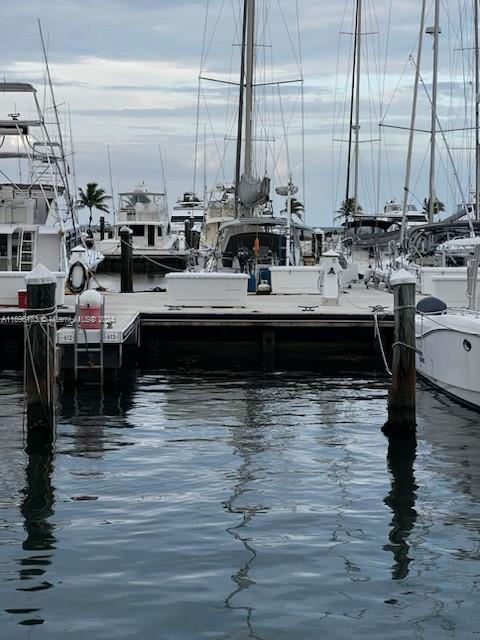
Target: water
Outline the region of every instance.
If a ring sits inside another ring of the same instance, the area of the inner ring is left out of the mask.
[[[166,290],[166,280],[164,274],[156,273],[140,273],[134,274],[133,283],[134,292]],[[120,274],[107,272],[96,274],[93,286],[100,286],[111,292],[120,292],[121,288],[121,279]]]
[[[380,430],[386,415],[386,381],[380,378],[322,377],[310,374],[176,373],[159,371],[130,377],[101,397],[94,387],[66,393],[60,402],[55,455],[26,456],[23,450],[21,375],[4,372],[0,378],[0,638],[115,639],[158,638],[165,640],[234,640],[390,638],[459,639],[479,636],[480,440],[477,415],[423,388],[419,389],[418,450],[390,449]]]

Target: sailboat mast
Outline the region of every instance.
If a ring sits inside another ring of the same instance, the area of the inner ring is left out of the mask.
[[[408,200],[410,189],[410,184],[412,157],[416,118],[416,114],[418,97],[418,91],[420,76],[420,70],[422,53],[426,6],[426,0],[422,0],[422,4],[417,55],[415,66],[415,76],[409,138],[407,156],[406,170],[404,188],[402,215],[402,222],[400,238],[400,244],[403,249],[404,247],[407,222]]]
[[[358,12],[356,9],[355,18],[354,40],[353,53],[353,61],[352,74],[351,89],[350,102],[349,125],[348,150],[347,155],[346,189],[345,194],[345,204],[347,205],[350,195],[350,177],[351,171],[352,149],[352,137],[353,131],[354,109],[355,83],[356,56],[357,48],[357,30]]]
[[[235,207],[235,217],[238,218],[240,206],[239,197],[239,188],[241,169],[242,137],[243,131],[243,111],[245,88],[245,61],[246,39],[247,11],[247,7],[249,0],[244,0],[244,5],[242,25],[241,57],[240,68],[239,97],[237,133],[236,153],[235,174],[234,185],[235,191],[234,195]]]
[[[245,139],[244,162],[244,173],[248,176],[252,175],[252,142],[253,120],[253,93],[254,71],[255,45],[254,39],[255,27],[255,0],[246,0],[246,49],[245,54],[246,62],[245,91]]]
[[[356,93],[355,102],[355,135],[354,158],[354,203],[355,211],[358,211],[358,194],[359,172],[359,132],[360,126],[359,122],[360,114],[360,77],[361,67],[360,63],[361,49],[362,10],[362,0],[357,0],[357,17],[356,21],[357,25],[356,42],[357,47],[356,54],[356,85],[355,89]]]
[[[440,0],[435,0],[434,7],[434,19],[433,36],[434,40],[433,47],[433,66],[432,89],[431,133],[430,156],[429,194],[429,209],[428,213],[429,223],[433,222],[436,197],[435,188],[435,177],[436,135],[437,105],[438,58],[439,38],[440,31],[439,22],[439,16]]]
[[[480,120],[479,104],[480,94],[479,55],[479,25],[478,4],[478,0],[473,0],[474,4],[474,56],[475,78],[475,133],[476,137],[475,150],[476,150],[475,157],[475,219],[479,221],[480,217],[480,144],[479,132]]]

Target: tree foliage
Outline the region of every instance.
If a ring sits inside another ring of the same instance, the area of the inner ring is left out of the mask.
[[[93,209],[108,213],[109,210],[105,202],[105,201],[111,197],[105,193],[104,189],[98,187],[98,183],[93,182],[87,183],[85,191],[81,188],[79,188],[79,197],[77,203],[78,208],[89,208],[89,228],[91,227],[92,221],[92,213]]]

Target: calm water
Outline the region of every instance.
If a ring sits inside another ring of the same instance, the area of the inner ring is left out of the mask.
[[[391,449],[379,429],[385,420],[386,382],[379,378],[317,377],[311,374],[181,374],[158,372],[130,378],[102,398],[94,387],[65,395],[60,405],[55,455],[27,457],[23,450],[21,375],[3,372],[0,378],[0,637],[48,639],[159,638],[163,640],[286,639],[416,638],[433,639],[478,637],[480,626],[480,449],[479,416],[423,388],[419,392],[419,441],[416,453]]]

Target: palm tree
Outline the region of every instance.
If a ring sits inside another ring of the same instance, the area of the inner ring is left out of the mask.
[[[362,208],[359,204],[357,207],[355,198],[351,197],[343,201],[338,212],[339,213],[338,218],[344,217],[346,221],[348,216],[358,211],[362,211]]]
[[[104,212],[110,212],[104,201],[110,198],[110,196],[105,194],[104,189],[98,188],[98,184],[94,182],[90,183],[87,183],[85,192],[82,188],[79,188],[79,198],[77,202],[77,208],[88,208],[90,213],[89,218],[89,223],[88,228],[90,229],[92,222],[92,210],[97,209]]]
[[[438,215],[439,213],[444,211],[445,209],[444,203],[436,198],[435,199],[433,205],[433,213],[434,215]],[[430,199],[425,198],[423,204],[423,212],[428,215],[429,214],[430,206]]]

